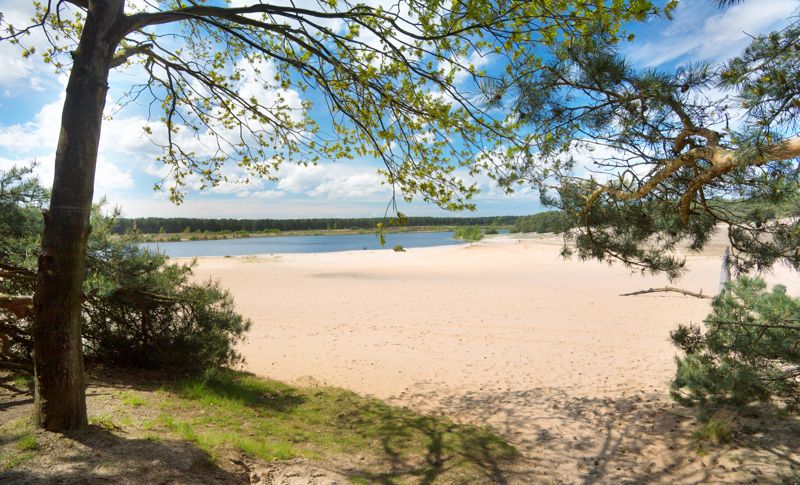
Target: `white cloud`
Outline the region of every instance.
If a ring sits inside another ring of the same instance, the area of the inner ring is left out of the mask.
[[[786,24],[788,17],[798,10],[798,2],[794,0],[750,0],[723,10],[716,9],[710,0],[688,0],[681,3],[674,15],[674,20],[655,38],[641,43],[635,42],[626,51],[628,58],[635,63],[651,66],[656,66],[686,57],[690,60],[700,60],[719,61],[735,55],[749,43],[751,36],[768,32]]]
[[[29,89],[33,91],[45,91],[53,82],[53,67],[46,64],[42,58],[42,54],[50,48],[50,43],[41,28],[32,28],[26,36],[20,38],[21,46],[16,46],[6,42],[0,43],[0,87],[7,88],[12,92],[21,89]],[[8,25],[12,25],[18,30],[34,25],[32,19],[36,13],[32,2],[22,2],[18,0],[0,0],[0,12],[3,18],[0,28],[5,35],[5,29]],[[67,2],[57,4],[62,18],[69,19],[79,10]],[[51,36],[51,39],[61,45],[68,45],[71,41],[62,36],[57,39]],[[27,58],[22,58],[23,49],[34,48],[36,52]]]
[[[281,168],[278,174],[279,180],[277,188],[283,191],[295,194],[304,194],[308,196],[332,199],[347,199],[385,197],[390,196],[391,192],[386,186],[382,185],[383,179],[372,167],[340,164],[305,165],[287,165]]]

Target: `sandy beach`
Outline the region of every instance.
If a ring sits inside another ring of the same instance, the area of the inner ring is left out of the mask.
[[[561,240],[551,237],[517,238],[501,235],[476,244],[394,251],[364,251],[198,259],[197,278],[217,278],[235,297],[237,308],[254,323],[246,342],[240,346],[248,371],[297,384],[339,386],[427,412],[443,413],[462,421],[488,425],[517,446],[526,458],[520,469],[506,472],[510,483],[690,483],[703,481],[737,483],[770,478],[737,463],[736,449],[730,448],[701,456],[692,450],[691,433],[697,427],[693,417],[674,407],[668,396],[668,383],[674,372],[675,349],[669,341],[669,332],[680,323],[699,322],[709,313],[710,300],[665,293],[635,296],[620,294],[670,284],[665,277],[644,275],[613,265],[560,259]],[[688,256],[689,273],[671,285],[708,294],[716,293],[720,270],[719,247],[711,247],[706,254]],[[800,277],[780,267],[767,280],[785,283],[793,294],[800,294]],[[763,450],[765,460],[777,450],[789,457],[786,466],[799,461],[798,450],[777,439],[770,450]],[[748,461],[763,459],[757,452]]]

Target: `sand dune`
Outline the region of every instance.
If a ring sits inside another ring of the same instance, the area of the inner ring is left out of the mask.
[[[678,323],[700,322],[709,311],[709,301],[670,293],[624,297],[619,294],[669,284],[664,276],[643,276],[616,265],[561,260],[559,239],[545,237],[516,239],[505,235],[472,245],[390,251],[274,255],[234,258],[201,258],[196,273],[199,278],[217,278],[234,293],[238,309],[254,322],[247,341],[241,348],[250,371],[282,380],[340,386],[429,412],[442,412],[466,421],[490,425],[524,450],[528,461],[513,481],[591,482],[618,483],[625,481],[672,482],[751,480],[747,470],[732,471],[723,465],[725,457],[699,458],[688,450],[692,421],[672,413],[666,386],[674,371],[674,350],[667,338]],[[673,286],[714,294],[719,281],[719,252],[713,248],[707,255],[688,256],[690,272]],[[780,267],[769,279],[787,284],[792,292],[800,295],[800,277]]]

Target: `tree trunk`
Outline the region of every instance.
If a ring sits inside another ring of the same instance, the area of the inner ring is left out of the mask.
[[[49,210],[45,212],[42,244],[34,302],[35,422],[46,429],[56,431],[81,428],[87,425],[81,331],[81,307],[85,265],[85,255],[91,209],[96,162],[111,59],[117,43],[112,34],[114,25],[123,17],[123,0],[91,1],[77,50],[73,54],[74,61],[68,82],[55,161],[55,174]]]

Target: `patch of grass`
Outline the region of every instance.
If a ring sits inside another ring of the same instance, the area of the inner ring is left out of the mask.
[[[0,444],[6,443],[6,446],[0,446],[0,471],[6,471],[14,468],[36,456],[39,444],[35,434],[33,434],[33,427],[30,419],[16,419],[4,422],[0,422]]]
[[[36,436],[32,434],[26,434],[18,439],[17,444],[17,448],[22,451],[33,451],[38,450],[39,446]]]
[[[147,430],[161,429],[194,443],[215,459],[221,449],[233,448],[266,460],[282,460],[298,457],[317,459],[346,455],[364,456],[364,468],[350,477],[365,483],[396,481],[395,476],[417,479],[422,476],[459,478],[455,481],[485,481],[493,466],[517,458],[517,450],[487,429],[455,424],[444,418],[425,416],[341,389],[324,387],[300,388],[238,372],[221,370],[175,384],[162,409],[171,408],[153,421],[142,423]],[[385,470],[391,464],[391,473]]]
[[[126,391],[121,394],[121,398],[123,403],[129,406],[136,407],[142,406],[146,404],[146,400],[140,395],[131,391]]]
[[[33,389],[33,378],[30,374],[24,373],[17,373],[12,378],[12,382],[15,387],[21,389]]]
[[[6,471],[11,470],[16,467],[35,456],[35,453],[31,452],[27,452],[23,453],[10,455],[0,455],[0,471]]]
[[[730,442],[735,426],[735,417],[732,412],[725,410],[720,410],[713,414],[694,434],[694,438],[699,442],[709,442],[718,445]]]
[[[89,416],[89,424],[104,429],[108,431],[113,431],[121,428],[114,422],[114,418],[110,415],[104,414],[105,415]]]

